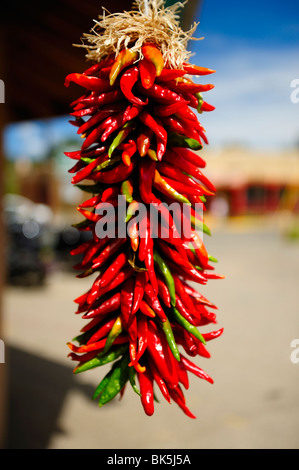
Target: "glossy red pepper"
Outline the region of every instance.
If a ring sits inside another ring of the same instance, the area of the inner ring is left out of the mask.
[[[146,371],[142,373],[137,373],[140,386],[141,398],[141,402],[145,412],[148,416],[152,416],[154,412],[154,400],[153,383],[153,379],[150,370],[146,369]]]
[[[146,105],[148,103],[148,99],[144,102],[139,98],[133,94],[132,89],[139,77],[139,71],[137,66],[130,68],[122,74],[122,76],[120,80],[120,87],[124,95],[127,99],[129,101],[134,104],[142,105]]]

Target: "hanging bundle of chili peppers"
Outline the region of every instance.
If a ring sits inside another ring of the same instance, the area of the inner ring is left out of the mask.
[[[79,335],[69,344],[71,359],[77,362],[74,372],[79,373],[111,362],[111,369],[99,384],[94,395],[102,406],[124,391],[127,384],[138,394],[145,412],[149,416],[154,413],[155,392],[157,388],[168,402],[174,401],[191,418],[195,417],[187,407],[183,389],[188,389],[190,373],[211,383],[213,378],[186,357],[209,357],[207,342],[221,335],[222,329],[205,332],[205,326],[216,323],[215,305],[198,292],[191,283],[205,285],[209,279],[223,278],[214,272],[213,262],[217,261],[207,253],[200,233],[210,233],[196,207],[205,205],[206,198],[214,195],[215,187],[202,171],[206,162],[196,153],[207,140],[205,131],[197,116],[215,109],[202,98],[204,93],[212,89],[212,84],[196,84],[191,77],[210,75],[213,70],[193,65],[186,61],[175,67],[161,46],[152,40],[144,40],[138,50],[133,39],[117,53],[109,51],[83,73],[72,73],[66,77],[66,87],[72,82],[83,87],[83,94],[71,104],[74,125],[84,140],[80,150],[66,153],[76,164],[69,170],[73,174],[72,183],[92,196],[77,208],[85,219],[76,226],[81,231],[89,232],[90,238],[72,250],[72,255],[81,255],[81,262],[74,267],[80,272],[77,277],[92,277],[90,289],[75,299],[78,314],[86,321]],[[113,236],[102,232],[104,222],[113,228]],[[103,214],[108,206],[114,209],[112,217]],[[120,233],[120,222],[125,224],[125,233]],[[185,224],[190,229],[183,232],[178,229]],[[151,217],[155,211],[158,216],[154,223]],[[120,199],[124,202],[120,212]]]

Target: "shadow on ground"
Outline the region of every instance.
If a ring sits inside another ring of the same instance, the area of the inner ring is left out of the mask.
[[[71,373],[69,368],[58,363],[47,360],[13,347],[7,347],[8,408],[6,444],[6,449],[46,449],[52,434],[63,431],[57,427],[57,421],[68,392],[72,389],[77,389],[90,399],[95,387],[78,383],[75,376]]]

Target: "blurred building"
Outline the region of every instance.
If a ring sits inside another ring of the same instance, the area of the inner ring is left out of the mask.
[[[286,210],[294,212],[299,211],[299,153],[298,149],[273,152],[252,150],[235,146],[237,147],[227,147],[220,150],[207,150],[206,154],[207,166],[207,171],[216,187],[217,191],[216,197],[211,199],[208,206],[211,212],[221,215],[228,215],[232,216],[256,214],[267,214],[282,210]]]

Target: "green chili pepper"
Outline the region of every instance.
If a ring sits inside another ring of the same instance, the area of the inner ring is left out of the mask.
[[[151,149],[149,149],[147,153],[147,154],[149,157],[150,158],[154,161],[158,161],[157,155],[155,150]]]
[[[128,180],[126,180],[122,182],[121,187],[121,194],[125,196],[127,202],[130,203],[133,201],[133,187],[132,183]]]
[[[161,177],[160,173],[156,170],[155,170],[153,182],[153,186],[164,194],[171,197],[176,201],[184,203],[188,205],[191,205],[190,201],[183,195],[174,189],[171,185],[167,183],[165,179]]]
[[[126,215],[125,220],[126,223],[130,221],[130,220],[135,214],[138,209],[138,202],[134,200],[129,204]]]
[[[108,384],[110,380],[110,378],[112,374],[112,368],[106,376],[105,376],[96,389],[94,393],[92,398],[93,400],[95,399],[101,394]]]
[[[124,125],[112,142],[109,148],[108,153],[110,159],[112,155],[112,154],[117,147],[123,142],[132,130],[135,127],[133,123],[129,122],[128,122],[124,124]]]
[[[112,400],[122,389],[129,379],[129,369],[128,365],[129,359],[128,355],[124,355],[123,358],[118,361],[113,365],[111,371],[106,375],[110,375],[108,381],[100,391],[101,395],[98,403],[100,407]]]
[[[116,359],[121,355],[123,355],[128,349],[128,344],[124,344],[119,346],[115,349],[105,354],[101,353],[95,357],[83,363],[77,367],[74,371],[75,374],[107,364],[114,361]]]
[[[96,194],[101,192],[101,189],[102,191],[104,187],[102,184],[98,183],[97,184],[91,185],[76,184],[75,187],[79,189],[88,193]]]
[[[161,273],[163,276],[167,285],[170,295],[171,300],[171,304],[174,306],[176,305],[175,284],[169,268],[165,261],[162,258],[159,253],[155,250],[154,251],[154,260],[157,264],[159,268]]]
[[[192,215],[191,214],[190,219],[192,228],[195,228],[196,230],[200,230],[207,234],[207,235],[211,235],[211,231],[210,230],[205,223],[197,219]]]
[[[202,112],[201,107],[202,109],[203,99],[202,95],[199,91],[198,93],[195,93],[195,96],[198,100],[197,112],[201,114]]]
[[[203,336],[202,335],[195,326],[189,323],[179,312],[174,306],[172,309],[172,313],[177,322],[190,333],[200,341],[204,344],[206,344],[206,342]]]
[[[110,159],[103,162],[99,165],[96,167],[95,171],[99,171],[103,170],[103,169],[113,165],[114,164],[120,161],[121,161],[121,156],[116,156],[118,157],[110,158]]]
[[[160,322],[160,324],[164,332],[169,346],[172,352],[174,357],[179,361],[180,361],[180,354],[177,346],[169,320],[168,319],[164,322]]]
[[[110,348],[115,340],[120,334],[123,330],[122,322],[120,317],[118,317],[115,322],[107,338],[103,352],[104,353],[106,353]]]
[[[189,148],[193,150],[200,150],[202,149],[202,145],[196,140],[191,138],[188,138],[182,135],[172,132],[168,134],[168,143],[170,146],[177,147]]]
[[[136,384],[135,378],[136,372],[136,371],[133,367],[129,367],[129,380],[132,387],[135,393],[141,396],[141,394]]]
[[[129,49],[123,49],[118,55],[115,60],[113,64],[109,75],[110,85],[112,86],[120,72],[126,67],[134,63],[134,61],[138,59],[138,54],[136,51],[132,51]]]
[[[214,262],[216,262],[217,264],[218,260],[216,258],[209,254],[208,257],[209,261]]]
[[[90,226],[91,223],[90,220],[89,220],[86,219],[81,222],[74,224],[72,224],[72,227],[78,229],[86,228],[86,227]]]

